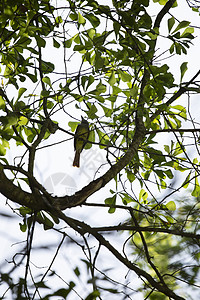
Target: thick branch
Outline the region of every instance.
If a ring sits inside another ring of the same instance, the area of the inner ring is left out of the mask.
[[[176,1],[177,0],[169,0],[161,10],[158,14],[155,21],[154,25],[154,29],[155,27],[159,28],[160,26],[160,24],[164,16],[165,16]]]
[[[3,170],[3,166],[0,166],[0,191],[5,197],[14,202],[28,207],[34,210],[35,210],[47,209],[47,205],[44,204],[46,203],[39,198],[36,198],[30,193],[24,191],[19,187],[14,184],[13,184],[12,180],[7,178]]]

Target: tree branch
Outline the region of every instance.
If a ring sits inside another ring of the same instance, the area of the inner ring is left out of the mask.
[[[24,191],[13,183],[12,180],[7,178],[3,170],[3,166],[1,164],[0,166],[0,191],[2,195],[3,195],[10,200],[21,205],[23,205],[30,208],[34,210],[38,210],[38,211],[43,209],[47,210],[47,206],[42,198],[41,194],[41,199],[36,197],[32,194]]]
[[[105,247],[123,264],[129,269],[133,271],[140,277],[142,277],[146,279],[154,288],[163,293],[167,296],[173,299],[178,300],[183,300],[185,299],[177,295],[171,290],[166,286],[164,286],[160,283],[155,280],[152,276],[143,270],[139,268],[133,263],[125,257],[119,252],[100,234],[91,227],[85,223],[71,218],[66,216],[65,214],[58,210],[57,209],[56,213],[54,209],[54,214],[58,217],[64,221],[71,227],[82,235],[86,233],[88,233],[95,237],[98,242]]]
[[[164,105],[164,106],[168,106],[176,100],[183,94],[187,91],[187,87],[200,75],[200,69],[193,77],[190,81],[186,83],[184,87],[180,87],[180,88]],[[160,115],[163,110],[163,108],[158,108],[156,112],[150,117],[150,122],[151,122],[159,115]]]
[[[154,130],[146,131],[146,134],[162,133],[165,132],[170,133],[177,132],[181,133],[190,132],[188,133],[200,132],[200,128],[192,128],[178,129],[173,128],[169,129],[164,129]]]
[[[194,234],[196,233],[182,231],[175,229],[171,229],[156,227],[148,227],[137,226],[121,225],[118,225],[114,226],[110,226],[98,227],[94,227],[92,228],[98,232],[107,231],[105,232],[116,231],[128,231],[147,232],[154,232],[163,233],[185,237],[198,240],[200,239],[200,234]]]
[[[161,10],[158,14],[155,21],[154,25],[154,29],[155,27],[159,28],[160,26],[160,24],[164,16],[165,16],[176,1],[177,0],[168,0],[168,1]]]

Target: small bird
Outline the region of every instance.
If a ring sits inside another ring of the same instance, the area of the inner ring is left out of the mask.
[[[77,126],[75,133],[74,140],[74,145],[75,155],[73,163],[74,168],[75,167],[80,167],[80,154],[85,146],[87,142],[89,135],[89,125],[88,121],[81,117],[82,119],[81,123]]]

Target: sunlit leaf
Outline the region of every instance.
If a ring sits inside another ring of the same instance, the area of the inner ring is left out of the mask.
[[[84,17],[78,12],[78,23],[81,24],[85,24],[86,21]]]
[[[188,68],[187,67],[188,62],[183,62],[180,68],[181,72],[181,77],[180,82],[182,82],[183,77]]]
[[[27,117],[21,116],[18,121],[18,125],[22,126],[20,125],[26,125],[28,123],[28,119],[26,118]]]
[[[68,124],[68,125],[71,129],[72,132],[74,132],[77,127],[77,125],[80,123],[78,122],[69,121]]]
[[[189,26],[190,22],[188,21],[181,21],[176,28],[172,33],[174,33],[181,29]]]
[[[167,209],[173,211],[177,210],[176,209],[176,205],[174,201],[169,201],[166,205]]]
[[[200,188],[197,174],[195,171],[196,175],[195,180],[195,185],[193,190],[191,194],[191,195],[195,197],[199,197],[200,195]]]
[[[141,189],[139,195],[139,199],[140,203],[142,199],[143,201],[142,202],[146,203],[147,202],[148,194],[144,189]]]

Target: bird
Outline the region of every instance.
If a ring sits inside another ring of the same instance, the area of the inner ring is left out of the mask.
[[[80,154],[85,146],[87,142],[89,135],[89,125],[88,121],[81,117],[82,119],[81,123],[77,126],[74,137],[74,146],[75,154],[73,164],[74,167],[80,167]]]

